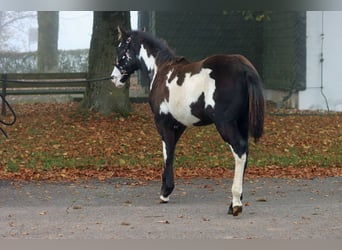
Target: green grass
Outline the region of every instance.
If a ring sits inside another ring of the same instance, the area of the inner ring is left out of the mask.
[[[76,107],[69,111],[70,107],[54,105],[50,107],[51,111],[40,114],[39,109],[32,115],[30,109],[25,112],[18,110],[18,122],[9,133],[10,139],[0,141],[0,167],[6,172],[17,172],[22,168],[27,168],[48,171],[58,168],[68,168],[87,169],[87,167],[120,166],[131,166],[139,168],[146,166],[162,167],[163,163],[162,145],[148,107],[139,106],[140,110],[125,118],[116,116],[106,117],[90,112],[79,112]],[[265,133],[259,143],[250,142],[249,166],[263,167],[267,166],[292,167],[310,166],[327,167],[342,167],[342,115],[334,116],[303,116],[289,116],[283,117],[269,116],[265,121]],[[229,147],[223,141],[216,130],[215,125],[205,127],[194,127],[187,129],[177,145],[175,157],[175,167],[224,167],[232,169],[234,165],[234,160]]]

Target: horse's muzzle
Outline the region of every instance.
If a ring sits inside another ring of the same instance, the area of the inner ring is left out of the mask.
[[[111,80],[115,85],[116,87],[120,88],[124,86],[125,84],[125,80],[123,80],[127,77],[125,75],[121,74],[120,70],[115,66],[111,75]]]

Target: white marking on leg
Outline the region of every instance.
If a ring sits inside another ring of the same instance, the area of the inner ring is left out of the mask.
[[[165,197],[162,195],[160,195],[160,199],[161,201],[166,203],[169,202],[169,197]]]
[[[164,141],[162,141],[163,151],[163,156],[165,165],[166,164],[167,156],[167,154],[166,145]]]
[[[166,144],[163,140],[162,142],[163,152],[164,164],[164,168],[166,167],[167,155],[167,151]],[[162,195],[160,195],[160,200],[165,203],[169,202],[169,197],[165,197]]]
[[[242,206],[241,197],[241,195],[243,191],[243,179],[244,171],[246,160],[246,153],[244,153],[241,157],[241,158],[234,152],[233,148],[229,145],[233,154],[235,161],[235,167],[233,183],[232,188],[232,196],[233,194],[232,205],[233,207],[238,206]]]

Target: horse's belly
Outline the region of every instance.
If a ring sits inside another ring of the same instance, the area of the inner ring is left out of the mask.
[[[213,95],[215,91],[215,81],[209,75],[211,71],[210,69],[202,69],[198,74],[194,74],[186,73],[183,83],[181,85],[177,84],[178,77],[174,78],[171,82],[167,82],[166,85],[169,90],[169,94],[168,101],[166,98],[160,105],[160,113],[170,114],[178,121],[183,124],[187,126],[193,125],[201,121],[201,118],[198,114],[202,112],[197,109],[206,109],[209,105],[214,109],[215,103],[213,99]]]
[[[160,108],[160,113],[169,114],[171,114],[176,120],[184,125],[189,126],[199,122],[200,120],[199,118],[191,114],[191,109],[188,108],[188,105],[180,104],[162,102]]]

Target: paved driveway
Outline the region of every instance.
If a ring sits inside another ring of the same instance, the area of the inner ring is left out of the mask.
[[[244,213],[238,217],[227,216],[227,210],[232,180],[209,180],[205,179],[185,180],[178,180],[169,204],[159,204],[158,199],[160,182],[137,183],[131,180],[116,178],[106,182],[92,181],[77,183],[53,183],[37,182],[25,183],[0,181],[0,238],[72,238],[76,239],[91,238],[111,239],[124,238],[198,239],[212,238],[221,239],[239,238],[294,239],[322,238],[342,239],[342,177],[310,180],[260,179],[246,181],[244,187]]]

